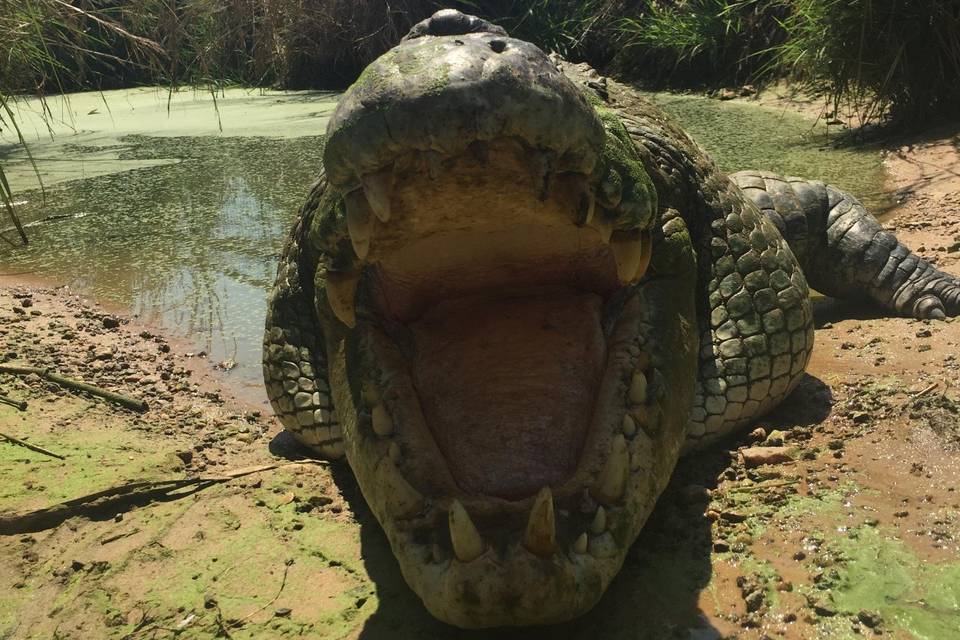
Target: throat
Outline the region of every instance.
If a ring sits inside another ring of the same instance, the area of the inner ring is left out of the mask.
[[[426,421],[459,486],[468,493],[517,499],[536,493],[544,485],[557,485],[573,475],[593,418],[595,400],[606,359],[606,344],[601,327],[602,299],[599,295],[557,286],[515,292],[473,296],[440,302],[410,324],[414,342],[412,373]]]

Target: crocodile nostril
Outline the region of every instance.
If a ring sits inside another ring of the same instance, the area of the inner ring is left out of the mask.
[[[489,45],[491,49],[496,53],[502,53],[506,48],[507,44],[505,41],[497,39],[489,41]]]

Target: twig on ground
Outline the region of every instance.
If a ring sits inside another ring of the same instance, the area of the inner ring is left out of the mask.
[[[15,445],[21,446],[36,452],[62,460],[65,460],[65,457],[44,448],[24,441],[4,433],[0,432],[0,437]]]
[[[142,412],[147,410],[148,406],[145,401],[110,391],[94,385],[71,379],[44,368],[12,364],[0,364],[0,373],[5,373],[17,375],[26,375],[35,374],[68,389],[82,391],[103,398],[133,410]]]
[[[908,397],[909,398],[900,405],[900,410],[902,411],[915,401],[931,392],[939,386],[939,382],[935,381],[922,390]]]
[[[140,532],[140,528],[134,528],[128,531],[104,537],[100,539],[100,544],[105,545],[118,540],[135,535]]]
[[[278,591],[272,599],[258,609],[252,612],[245,617],[228,624],[229,627],[234,628],[238,628],[243,627],[244,623],[273,605],[280,597],[284,590],[289,570],[293,563],[293,559],[288,559],[285,563],[284,573],[283,574],[281,584]]]
[[[142,481],[128,483],[36,510],[22,513],[0,514],[0,535],[9,535],[41,531],[58,525],[69,518],[77,516],[93,516],[107,512],[115,512],[130,505],[144,505],[154,501],[173,500],[187,496],[214,485],[256,473],[308,464],[323,464],[320,460],[284,464],[271,464],[239,469],[218,475],[168,480]]]
[[[0,403],[6,404],[14,407],[24,412],[27,408],[27,402],[15,400],[4,395],[0,394]]]

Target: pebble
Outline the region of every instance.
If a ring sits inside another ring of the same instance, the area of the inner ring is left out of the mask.
[[[773,447],[759,446],[741,449],[738,453],[738,457],[746,468],[752,468],[763,465],[784,463],[792,461],[788,448],[784,447]]]

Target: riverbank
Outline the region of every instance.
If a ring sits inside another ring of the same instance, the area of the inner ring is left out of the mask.
[[[9,279],[0,282],[0,359],[51,368],[64,375],[148,401],[143,414],[29,376],[0,375],[0,394],[27,405],[25,411],[0,403],[0,431],[62,456],[63,460],[7,442],[0,442],[0,510],[6,530],[0,544],[0,637],[125,638],[260,638],[299,634],[320,638],[460,638],[462,633],[433,621],[403,582],[396,565],[346,466],[310,463],[263,408],[237,398],[195,346],[62,288],[53,289]],[[808,639],[877,636],[892,638],[948,638],[960,622],[960,382],[960,323],[888,318],[855,306],[826,300],[816,302],[817,344],[806,381],[783,406],[744,436],[681,462],[672,483],[607,596],[590,614],[563,627],[522,633],[527,637],[615,638],[720,637]],[[955,132],[945,131],[933,139],[898,142],[884,156],[900,206],[885,221],[903,240],[950,272],[960,273],[960,171]],[[11,517],[133,482],[152,483],[115,497],[73,504],[32,519]],[[170,486],[156,483],[206,477],[209,482]],[[468,637],[512,637],[510,633],[476,633]],[[252,469],[257,472],[230,479],[233,473]]]

